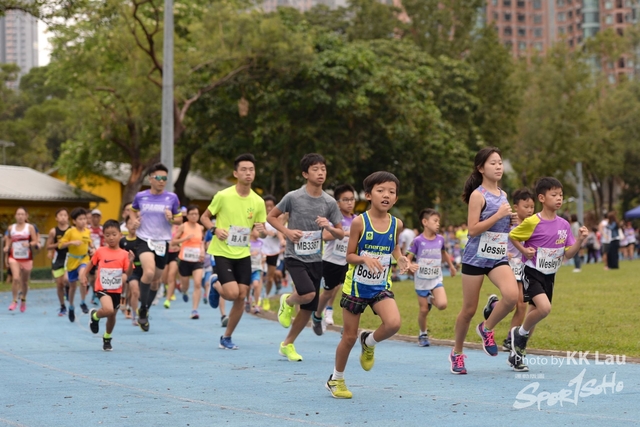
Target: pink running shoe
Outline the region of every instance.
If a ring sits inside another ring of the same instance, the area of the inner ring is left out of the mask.
[[[17,301],[13,301],[10,305],[9,307],[9,311],[14,311],[17,307]]]
[[[20,312],[24,313],[26,310],[26,301],[22,300],[20,306]]]

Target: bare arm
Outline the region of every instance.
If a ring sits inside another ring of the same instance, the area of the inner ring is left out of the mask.
[[[511,209],[508,203],[504,203],[495,214],[483,221],[480,221],[480,216],[485,203],[484,198],[480,192],[474,191],[471,195],[468,210],[468,233],[469,237],[475,237],[490,229],[494,225],[502,218],[511,214]]]
[[[54,250],[58,248],[57,242],[56,244],[55,241],[55,228],[52,228],[49,233],[46,245],[46,249],[49,250]]]
[[[582,244],[586,238],[588,234],[588,229],[583,225],[579,230],[579,235],[575,242],[569,249],[565,251],[565,259],[567,260],[573,258],[579,251],[582,246]]]

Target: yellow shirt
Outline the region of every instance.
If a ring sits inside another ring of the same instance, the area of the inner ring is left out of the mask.
[[[455,236],[459,242],[461,250],[465,248],[468,241],[468,229],[466,230],[459,229],[458,231],[457,229]]]
[[[207,252],[212,255],[221,256],[232,259],[240,259],[250,256],[250,241],[247,231],[252,229],[255,223],[266,223],[266,209],[263,199],[252,190],[247,197],[242,197],[236,192],[236,187],[232,186],[217,193],[208,208],[212,215],[216,217],[216,227],[226,230],[229,234],[229,238],[224,242],[214,236]]]
[[[78,268],[82,264],[88,265],[90,261],[90,257],[88,255],[89,244],[91,243],[90,229],[86,228],[81,232],[75,227],[70,227],[59,241],[59,248],[61,248],[61,244],[64,243],[78,240],[83,243],[79,246],[69,245],[68,250],[67,259],[65,265],[65,271],[72,271]]]

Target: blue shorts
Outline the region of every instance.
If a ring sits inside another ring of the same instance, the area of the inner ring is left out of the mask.
[[[251,277],[251,283],[253,283],[255,281],[261,281],[262,275],[262,271],[260,270],[256,270],[258,271],[253,271]]]
[[[86,264],[81,264],[79,267],[73,270],[67,272],[69,282],[77,282],[79,279],[79,275],[80,269],[85,268],[86,268]]]
[[[444,287],[442,283],[437,284],[432,290],[420,290],[416,289],[416,294],[420,297],[426,298],[430,295],[432,295],[432,291],[440,287]]]

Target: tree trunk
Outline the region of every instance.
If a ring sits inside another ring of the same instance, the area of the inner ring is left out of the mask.
[[[141,188],[144,177],[144,172],[145,166],[137,164],[139,165],[131,165],[131,173],[123,192],[121,205],[120,210],[121,212],[125,205],[132,202],[136,194]]]
[[[186,196],[185,191],[186,180],[191,168],[192,161],[193,151],[190,151],[184,155],[181,162],[181,170],[179,175],[175,183],[174,187],[174,191],[178,197],[184,207],[190,203],[190,199]]]

